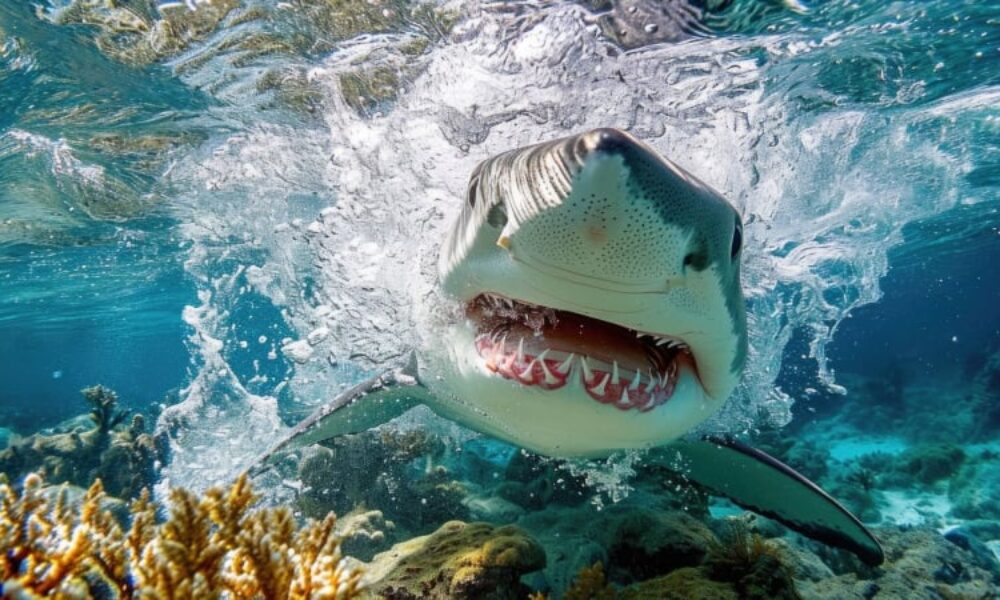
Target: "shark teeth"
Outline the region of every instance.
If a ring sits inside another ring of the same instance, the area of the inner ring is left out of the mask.
[[[559,390],[569,383],[571,377],[577,377],[583,392],[595,401],[622,411],[648,412],[668,401],[675,390],[680,362],[671,361],[662,368],[647,368],[645,374],[626,362],[565,352],[556,348],[538,347],[537,338],[519,336],[517,344],[507,345],[509,332],[499,329],[488,333],[483,333],[475,339],[476,348],[481,358],[484,372],[501,377],[526,387],[535,387],[540,390],[551,391]],[[577,357],[580,361],[579,375],[573,373]]]
[[[539,361],[543,374],[543,381],[548,385],[552,386],[558,384],[562,381],[550,372],[544,361]]]
[[[641,378],[642,380],[641,372],[636,371],[635,375],[628,389],[631,391],[638,391],[641,384]]]
[[[658,347],[666,346],[667,349],[689,350],[689,346],[682,341],[672,337],[646,333],[639,331],[633,331],[637,339],[642,340],[648,339],[652,344]]]
[[[587,389],[593,393],[600,396],[604,395],[606,390],[606,386],[610,378],[609,374],[605,373],[603,378],[599,384],[595,386]]]
[[[531,383],[533,380],[533,376],[532,374],[535,366],[538,361],[534,360],[527,365],[522,373],[517,377],[522,381],[526,383]]]
[[[575,355],[576,354],[571,353],[563,362],[556,367],[557,371],[564,375],[569,375]]]

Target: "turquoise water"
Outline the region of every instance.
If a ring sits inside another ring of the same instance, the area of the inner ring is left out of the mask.
[[[722,192],[745,216],[744,286],[749,309],[751,357],[741,388],[706,428],[747,436],[850,500],[864,521],[888,526],[912,505],[938,506],[907,518],[939,531],[969,522],[1000,522],[996,501],[969,501],[963,482],[978,480],[987,499],[1000,497],[996,460],[979,456],[1000,434],[1000,312],[1000,146],[1000,10],[989,2],[699,1],[687,18],[654,2],[337,3],[318,0],[176,3],[0,0],[0,428],[26,436],[86,412],[77,390],[97,382],[112,388],[167,441],[158,482],[204,488],[243,468],[279,433],[349,383],[419,344],[439,238],[459,209],[469,173],[478,162],[501,151],[602,125],[626,129]],[[433,457],[475,492],[399,529],[422,534],[449,518],[502,520],[468,500],[492,489],[456,451],[505,469],[515,451],[422,413],[404,423],[439,435],[448,451]],[[930,443],[961,448],[966,457],[929,482],[906,478],[905,460],[880,472],[874,507],[852,498],[848,476],[872,447],[917,452]],[[581,478],[585,508],[645,497],[648,476],[631,456],[593,464],[562,466]],[[536,589],[556,589],[576,567],[551,558],[549,570],[525,580]],[[325,326],[331,330],[299,361],[287,345]],[[540,538],[548,534],[531,520],[548,509],[527,503],[511,514]],[[271,482],[273,501],[288,501],[291,487]],[[624,568],[616,585],[640,577]],[[979,533],[985,545],[1000,544],[995,534]],[[829,598],[815,584],[802,594]]]

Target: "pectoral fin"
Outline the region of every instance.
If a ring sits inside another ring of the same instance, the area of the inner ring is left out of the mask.
[[[730,499],[738,505],[774,519],[804,535],[830,545],[850,550],[868,564],[874,566],[883,563],[884,554],[880,544],[871,532],[852,514],[815,484],[785,464],[763,452],[750,447],[734,439],[719,437],[707,437],[699,441],[677,441],[669,447],[678,453],[678,470],[690,479]]]
[[[275,456],[288,451],[345,434],[357,433],[387,422],[428,399],[430,395],[417,379],[415,358],[411,357],[406,365],[391,369],[370,378],[341,393],[322,406],[297,425],[286,436],[255,460],[249,471],[252,476],[265,470],[268,464]]]

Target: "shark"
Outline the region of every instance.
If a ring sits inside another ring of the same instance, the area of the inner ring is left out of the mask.
[[[885,555],[877,538],[850,512],[818,486],[781,461],[729,435],[693,434],[734,393],[747,362],[748,336],[740,267],[744,239],[741,215],[722,195],[630,134],[615,128],[602,128],[502,153],[480,163],[472,172],[459,215],[440,248],[438,274],[439,295],[453,305],[452,318],[442,320],[430,343],[321,405],[255,461],[254,475],[284,452],[378,426],[419,405],[475,431],[552,458],[603,457],[622,450],[666,447],[680,475],[750,510],[775,519],[805,536],[851,551],[869,565],[882,564]]]

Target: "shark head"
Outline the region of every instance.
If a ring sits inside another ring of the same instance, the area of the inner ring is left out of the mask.
[[[437,409],[477,429],[539,452],[559,456],[598,456],[620,449],[656,446],[674,440],[713,414],[736,387],[747,357],[746,317],[740,283],[742,224],[738,212],[716,192],[627,133],[613,129],[598,130],[505,153],[481,163],[473,173],[462,211],[440,253],[439,272],[443,291],[460,305],[462,315],[435,344],[435,376],[427,380],[443,400]]]

